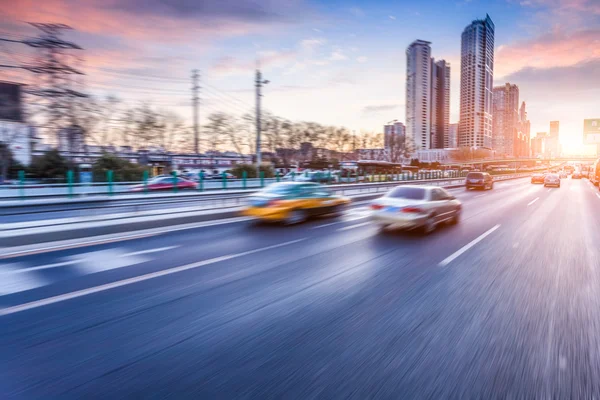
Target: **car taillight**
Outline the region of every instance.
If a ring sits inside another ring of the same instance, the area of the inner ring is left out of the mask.
[[[406,213],[421,213],[422,211],[423,210],[417,207],[405,207],[400,210],[400,211]]]
[[[372,210],[380,210],[384,208],[384,206],[380,204],[378,204],[374,203],[376,204],[371,204],[370,207]]]

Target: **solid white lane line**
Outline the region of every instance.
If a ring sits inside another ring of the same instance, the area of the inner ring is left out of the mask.
[[[122,255],[122,257],[125,257],[138,255],[152,253],[170,250],[176,248],[181,247],[178,245],[174,245],[176,246],[169,246],[160,248],[144,250],[127,253]]]
[[[212,221],[194,223],[156,228],[138,231],[128,235],[115,236],[114,234],[104,235],[93,240],[88,240],[88,238],[74,239],[60,242],[54,242],[59,244],[52,245],[52,242],[46,244],[42,247],[37,247],[30,245],[20,247],[25,249],[10,252],[10,248],[4,248],[3,251],[9,251],[5,254],[0,253],[0,259],[17,257],[27,255],[37,254],[54,251],[83,247],[136,239],[167,233],[178,231],[229,224],[247,221],[251,219],[250,217],[234,217],[234,218]]]
[[[488,195],[486,194],[481,194],[474,196],[476,198]]]
[[[151,279],[176,273],[197,268],[227,260],[241,257],[252,254],[277,248],[297,243],[305,240],[308,238],[303,238],[286,242],[253,250],[235,254],[226,255],[185,265],[151,273],[98,286],[67,293],[60,295],[15,306],[0,309],[0,316],[8,315],[68,300],[124,286]]]
[[[17,276],[12,272],[19,271],[22,264],[18,263],[1,265],[0,266],[0,296],[7,295],[48,285],[50,282],[34,274],[27,274],[23,276]]]
[[[596,195],[599,199],[600,198],[600,194],[596,193]]]
[[[527,204],[527,206],[529,206],[535,203],[535,202],[539,200],[539,197],[536,198]]]
[[[454,260],[474,246],[496,230],[502,225],[498,224],[493,227],[460,249],[439,263],[439,266],[443,267],[446,266]]]
[[[550,192],[552,189],[553,188],[548,188],[547,192]]]
[[[28,255],[31,255],[61,250],[104,244],[128,240],[132,240],[156,235],[158,233],[147,233],[143,234],[138,234],[113,237],[106,239],[84,241],[76,243],[43,247],[34,249],[11,252],[0,255],[0,259],[10,258]]]
[[[34,271],[48,269],[65,266],[76,264],[81,261],[78,259],[73,259],[73,260],[33,267],[13,270],[11,273],[21,273]],[[169,246],[167,247],[138,251],[119,255],[116,257],[127,257],[156,252],[164,251],[179,247],[181,246]]]
[[[337,231],[344,231],[356,228],[370,224],[372,223],[370,221],[366,221],[366,222],[361,223],[345,227],[337,229]]]
[[[45,265],[34,267],[19,269],[11,271],[13,273],[21,273],[34,271],[48,269],[59,267],[76,264],[79,260],[72,260],[68,261],[56,263]]]

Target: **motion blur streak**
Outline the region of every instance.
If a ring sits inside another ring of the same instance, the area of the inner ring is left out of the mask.
[[[600,239],[600,202],[595,189],[582,180],[563,179],[561,188],[546,189],[525,179],[498,183],[486,196],[459,188],[451,191],[464,205],[460,224],[441,227],[428,237],[410,233],[380,232],[374,225],[351,222],[367,208],[353,207],[333,225],[312,229],[327,222],[319,219],[293,226],[256,225],[246,221],[172,232],[140,239],[12,258],[11,268],[29,268],[77,259],[82,263],[12,275],[25,278],[31,272],[46,285],[0,297],[3,314],[0,325],[2,366],[0,398],[105,398],[364,398],[592,398],[600,392],[600,312],[600,276],[598,246]],[[117,249],[120,254],[143,254],[143,261],[130,257],[108,259],[95,274],[84,254]],[[439,263],[467,246],[448,268],[438,268]],[[182,266],[194,266],[206,264],[169,274]],[[72,293],[87,293],[77,298]]]

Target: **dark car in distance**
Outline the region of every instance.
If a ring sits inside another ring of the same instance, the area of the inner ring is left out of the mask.
[[[466,181],[465,185],[467,190],[472,189],[481,189],[485,190],[489,189],[493,189],[493,183],[494,185],[493,177],[489,173],[481,172],[469,172],[466,177]]]
[[[571,177],[573,179],[580,179],[582,178],[582,174],[578,171],[577,171],[573,173]]]

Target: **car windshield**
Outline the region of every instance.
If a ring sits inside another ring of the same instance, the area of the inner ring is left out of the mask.
[[[265,188],[261,191],[261,193],[266,194],[279,194],[283,195],[284,194],[288,194],[293,191],[293,189],[297,186],[283,183],[279,183],[278,185],[277,183],[269,186]]]
[[[408,187],[404,187],[400,186],[393,189],[387,193],[386,197],[393,198],[398,198],[416,200],[425,200],[425,194],[426,190],[423,188]]]
[[[558,178],[558,175],[554,174],[549,174],[545,177],[556,178]]]
[[[467,176],[468,179],[481,179],[483,178],[483,174],[481,173],[469,173]]]

